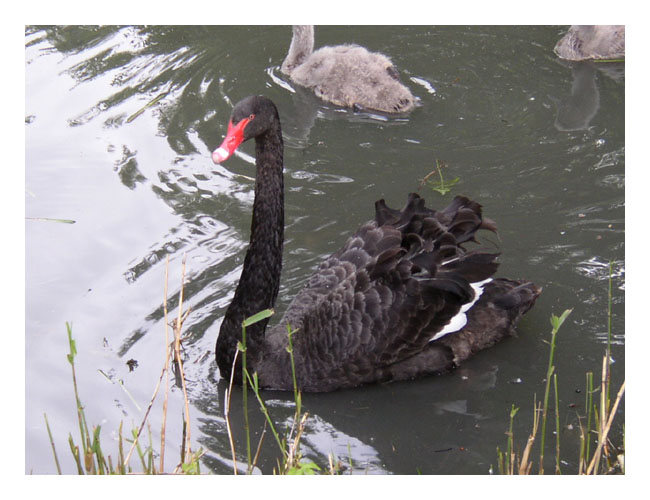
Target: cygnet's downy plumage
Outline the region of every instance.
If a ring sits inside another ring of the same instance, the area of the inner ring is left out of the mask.
[[[562,39],[556,44],[554,51],[560,58],[573,61],[589,60],[618,59],[625,58],[625,25],[573,25]]]
[[[380,53],[370,52],[361,46],[349,44],[323,47],[314,52],[314,26],[293,26],[293,35],[288,54],[281,67],[281,71],[286,74],[297,84],[310,89],[321,99],[343,107],[381,111],[391,113],[407,113],[415,108],[415,98],[408,88],[399,81],[398,71],[388,57]]]

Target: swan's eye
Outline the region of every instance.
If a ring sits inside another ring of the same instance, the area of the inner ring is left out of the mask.
[[[255,118],[255,114],[250,114],[248,118],[250,119],[248,120],[253,120]]]

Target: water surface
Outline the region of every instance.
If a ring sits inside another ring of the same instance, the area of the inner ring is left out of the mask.
[[[405,383],[378,385],[303,398],[310,417],[303,443],[303,454],[323,465],[332,452],[358,473],[486,474],[496,463],[496,446],[504,448],[511,404],[521,407],[514,429],[522,444],[530,429],[534,394],[542,396],[547,364],[550,315],[574,308],[559,337],[556,364],[566,474],[577,471],[578,414],[583,414],[585,372],[599,371],[607,340],[607,294],[610,261],[613,269],[613,351],[615,388],[624,377],[625,205],[624,68],[589,64],[571,67],[557,61],[551,49],[567,27],[338,26],[316,27],[316,45],[354,42],[390,55],[421,105],[406,118],[350,112],[329,106],[290,85],[278,70],[291,39],[289,26],[79,27],[28,27],[25,34],[26,232],[26,472],[56,472],[42,414],[47,413],[63,470],[74,473],[66,437],[77,428],[64,323],[71,322],[78,348],[77,379],[89,422],[101,424],[106,448],[112,455],[120,421],[130,428],[139,424],[162,369],[165,331],[163,313],[165,262],[169,257],[170,316],[175,316],[182,263],[186,259],[185,307],[190,307],[184,344],[191,405],[193,444],[205,448],[204,468],[220,474],[232,471],[223,411],[223,388],[212,354],[221,318],[233,293],[248,240],[253,194],[252,143],[224,166],[213,166],[209,154],[222,140],[233,104],[249,94],[264,93],[279,106],[285,137],[286,233],[285,258],[278,308],[280,314],[321,259],[337,249],[358,225],[374,216],[373,202],[383,197],[392,208],[404,205],[408,192],[419,191],[433,208],[445,206],[456,193],[475,198],[499,225],[499,236],[483,238],[502,252],[499,276],[531,279],[545,291],[518,329],[518,336],[476,356],[453,374]],[[181,391],[172,389],[167,440],[170,457],[179,456]],[[435,167],[437,159],[445,163],[444,176],[460,180],[445,197],[420,183]],[[266,392],[275,421],[289,425],[293,410],[289,394]],[[240,392],[234,392],[232,417],[240,461],[244,453]],[[277,453],[268,435],[259,470],[271,473]],[[159,438],[160,410],[155,407],[150,420],[155,443]],[[256,410],[251,413],[254,432],[258,435],[264,422]],[[74,219],[74,225],[41,219]],[[129,371],[128,360],[137,360],[137,369]],[[620,424],[612,438],[620,442]]]

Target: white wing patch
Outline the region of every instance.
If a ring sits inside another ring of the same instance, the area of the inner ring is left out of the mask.
[[[458,314],[453,317],[443,328],[443,329],[435,334],[430,340],[430,342],[437,340],[446,335],[460,330],[466,325],[467,321],[466,313],[479,299],[483,292],[483,286],[492,281],[492,277],[480,282],[470,283],[474,291],[474,299],[470,302],[463,305]]]

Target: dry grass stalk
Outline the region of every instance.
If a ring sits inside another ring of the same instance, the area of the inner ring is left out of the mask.
[[[288,453],[286,461],[286,467],[287,469],[298,466],[298,463],[300,459],[299,448],[301,436],[304,430],[308,416],[308,412],[305,412],[299,422],[296,430],[296,434],[289,447]]]
[[[236,350],[231,371],[230,381],[224,397],[224,406],[225,410],[224,413],[231,451],[233,462],[233,471],[234,475],[238,474],[235,448],[234,441],[230,424],[230,417],[229,419],[231,398],[234,378],[235,367],[239,350]]]
[[[184,254],[182,264],[182,271],[181,284],[179,294],[178,317],[174,329],[174,346],[175,360],[177,364],[181,381],[184,400],[186,431],[183,447],[186,451],[182,461],[189,462],[192,460],[190,425],[189,400],[187,390],[182,359],[180,351],[181,341],[181,332],[183,322],[189,312],[189,308],[184,316],[182,309],[183,303],[183,297],[185,273],[186,258]]]
[[[601,453],[606,445],[607,439],[614,417],[625,390],[625,383],[624,381],[619,390],[613,406],[608,415],[606,411],[602,414],[608,418],[606,419],[602,419],[600,426],[598,443],[592,459],[585,473],[588,474],[597,474],[597,467],[600,461]],[[604,386],[600,389],[604,391]]]
[[[328,461],[329,471],[331,475],[334,475],[335,468],[333,455],[331,452],[328,456]]]
[[[162,371],[155,389],[144,416],[141,424],[139,427],[137,432],[134,437],[134,440],[128,453],[122,464],[123,467],[126,468],[134,450],[138,446],[139,438],[147,420],[151,409],[153,405],[156,398],[165,373],[166,367]]]
[[[520,475],[529,475],[533,464],[529,460],[533,445],[535,441],[535,437],[537,434],[539,423],[539,416],[542,411],[541,402],[534,404],[535,408],[533,418],[533,428],[531,433],[529,436],[521,458],[518,471]]]
[[[166,379],[165,397],[163,403],[163,411],[161,435],[161,445],[159,473],[164,473],[164,460],[167,408],[169,389],[169,369],[171,354],[169,339],[167,315],[168,311],[167,306],[168,276],[169,257],[166,262],[163,309],[164,307],[166,354],[165,363],[157,384],[142,421],[127,455],[121,463],[122,468],[126,468],[133,452],[138,445],[139,439],[164,378]],[[185,257],[183,263],[179,302],[179,316],[174,327],[174,350],[180,373],[184,397],[185,411],[186,431],[182,447],[187,451],[183,460],[188,462],[192,460],[189,430],[189,400],[187,396],[184,373],[182,369],[182,361],[180,357],[180,335],[183,321],[187,316],[189,309],[183,315],[182,308],[183,290],[185,274]]]
[[[163,402],[161,432],[161,442],[160,457],[159,472],[161,475],[164,471],[165,441],[169,388],[169,371],[168,369],[171,355],[169,337],[168,309],[167,305],[168,285],[169,255],[167,255],[166,258],[165,274],[164,293],[163,303],[165,331],[165,361],[163,370],[165,374],[165,394]]]
[[[267,429],[267,424],[265,420],[264,425],[258,444],[254,458],[252,463],[251,470],[255,468],[259,458]]]

